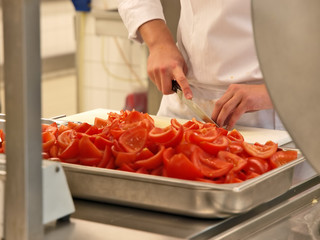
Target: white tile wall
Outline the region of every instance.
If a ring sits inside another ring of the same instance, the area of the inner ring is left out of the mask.
[[[147,57],[147,50],[145,46],[135,42],[131,41],[126,38],[117,37],[104,35],[105,36],[98,36],[95,31],[95,19],[94,15],[88,14],[85,19],[84,54],[84,81],[83,79],[84,97],[83,106],[80,107],[82,111],[85,111],[97,108],[106,108],[114,110],[119,110],[124,108],[127,95],[133,92],[137,92],[146,91],[147,87],[147,73],[146,69]],[[140,81],[137,81],[137,76]]]

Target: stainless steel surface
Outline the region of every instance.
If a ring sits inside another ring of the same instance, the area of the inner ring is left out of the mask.
[[[96,168],[64,163],[63,165],[72,195],[79,198],[119,204],[123,205],[196,217],[206,218],[225,217],[245,212],[284,193],[290,188],[292,180],[294,166],[305,160],[300,154],[298,159],[253,179],[241,183],[233,184],[215,184],[192,181],[126,172],[122,171]]]
[[[6,150],[8,164],[5,191],[5,239],[33,239],[31,240],[43,239],[42,212],[42,185],[41,156],[42,146],[40,117],[41,105],[41,83],[39,16],[39,0],[3,0],[3,7],[4,39],[4,57],[5,61],[4,66],[5,92],[6,116],[7,123],[6,128],[7,139]]]
[[[320,0],[302,0],[298,1],[286,0],[282,1],[272,0],[253,0],[252,4],[254,33],[258,55],[265,81],[274,104],[286,128],[289,132],[297,146],[311,163],[318,172],[320,172],[320,164],[319,157],[320,153],[319,142],[320,128],[318,127],[320,119],[320,70],[319,66],[320,60]]]
[[[205,122],[208,122],[213,123],[218,127],[219,127],[217,123],[209,116],[206,113],[202,108],[191,99],[192,100],[188,99],[185,98],[180,86],[179,85],[176,80],[172,80],[172,90],[177,93],[177,94],[182,101],[184,103],[185,103],[188,108],[199,118]]]

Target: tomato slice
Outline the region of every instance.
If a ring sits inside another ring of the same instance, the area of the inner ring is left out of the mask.
[[[88,123],[85,122],[81,123],[74,128],[74,130],[77,132],[84,133],[92,126]]]
[[[238,130],[234,129],[232,131],[227,134],[228,139],[232,142],[238,142],[242,143],[244,141],[244,137],[242,135]]]
[[[165,148],[162,144],[161,146],[160,144],[158,152],[154,155],[149,158],[141,160],[136,161],[135,164],[136,165],[140,167],[143,167],[147,169],[147,170],[151,170],[155,169],[160,166],[162,165],[163,161],[163,153]]]
[[[244,149],[243,148],[242,143],[238,142],[233,142],[229,143],[229,151],[234,154],[238,154],[238,155],[242,153],[243,153]]]
[[[289,150],[285,151],[279,151],[275,153],[275,154],[270,157],[270,164],[272,168],[276,168],[285,164],[296,159],[297,159],[298,153],[297,151],[293,150]]]
[[[58,129],[57,123],[55,122],[53,122],[53,123],[49,125],[50,124],[42,124],[42,132],[50,132],[54,135],[56,136]]]
[[[138,128],[130,129],[126,130],[119,138],[119,143],[123,148],[125,151],[130,152],[137,152],[144,148],[146,144],[147,137],[147,133],[148,134],[146,129],[141,127],[136,127]]]
[[[94,126],[96,126],[98,128],[103,128],[108,125],[108,120],[106,119],[101,118],[97,117],[95,117],[94,122]]]
[[[83,135],[79,142],[79,154],[80,158],[101,158],[102,156],[102,152],[95,146],[87,135]]]
[[[73,138],[75,139],[72,139],[68,146],[58,155],[58,157],[65,160],[68,159],[72,159],[77,157],[79,152],[79,140],[77,138]]]
[[[176,131],[175,135],[172,139],[165,143],[164,144],[165,147],[175,147],[179,144],[180,144],[183,138],[184,132],[184,130],[182,126],[180,126],[178,130],[174,130]]]
[[[202,149],[209,153],[213,155],[216,155],[219,151],[223,151],[223,150],[227,149],[229,142],[227,137],[222,135],[222,136],[217,137],[213,142],[200,142],[199,145]]]
[[[52,132],[48,131],[47,132],[43,132],[42,135],[42,151],[47,152],[49,151],[51,147],[55,144],[56,138],[54,134]]]
[[[65,149],[72,141],[76,136],[76,132],[72,129],[68,130],[67,130],[63,132],[57,137],[57,141],[60,148]]]
[[[136,160],[137,156],[137,153],[135,152],[126,152],[118,151],[115,146],[114,144],[111,148],[112,153],[115,158],[115,165],[116,167],[120,167],[122,164],[127,163],[125,164],[132,163]]]
[[[262,174],[270,170],[270,167],[268,161],[265,159],[260,158],[256,157],[249,157],[247,160],[248,163],[244,169],[245,171],[249,173],[249,172],[253,172],[261,175]]]
[[[106,144],[101,160],[97,165],[97,167],[104,168],[106,168],[112,156],[111,147],[107,145]]]
[[[92,135],[98,134],[101,133],[102,129],[98,129],[98,127],[94,125],[92,126],[90,126],[85,132],[85,134]]]
[[[177,153],[182,153],[189,158],[191,158],[192,153],[194,152],[196,148],[198,148],[200,147],[195,144],[189,143],[182,143],[178,145],[175,149]]]
[[[199,169],[197,169],[189,159],[190,158],[186,157],[183,153],[180,153],[173,155],[169,160],[165,167],[166,168],[166,172],[168,177],[178,178],[181,179],[194,180],[202,177],[202,175]]]
[[[202,142],[213,142],[218,136],[219,135],[218,132],[216,128],[203,128],[201,129],[192,131],[190,134],[190,136],[188,138],[190,142],[195,144],[199,144]]]
[[[97,157],[99,158],[92,157],[94,158],[79,158],[80,165],[81,164],[87,166],[97,166],[101,160],[101,158]]]
[[[219,159],[232,163],[233,165],[232,171],[235,172],[237,172],[243,169],[247,164],[247,160],[238,156],[238,155],[225,151],[220,151],[217,156]]]
[[[245,151],[251,156],[255,157],[264,158],[265,159],[270,157],[276,152],[278,148],[278,144],[275,143],[271,141],[269,141],[265,143],[267,144],[261,145],[263,144],[250,144],[246,142],[243,142],[242,144],[244,148]]]
[[[175,128],[177,130],[183,125],[179,123],[177,119],[173,118],[170,120],[170,122],[173,128]]]
[[[233,164],[230,163],[215,157],[205,152],[201,148],[197,148],[192,154],[191,159],[194,164],[201,172],[205,177],[212,178],[217,178],[221,177],[225,175],[233,168]]]
[[[150,131],[148,135],[148,139],[156,143],[164,143],[169,141],[175,136],[175,132],[172,126],[171,125],[164,128],[161,128],[155,127]]]

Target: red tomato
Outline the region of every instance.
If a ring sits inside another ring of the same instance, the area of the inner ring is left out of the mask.
[[[172,126],[168,126],[164,128],[161,128],[155,127],[149,132],[148,137],[148,139],[156,143],[165,143],[169,141],[175,136],[175,132]]]
[[[227,134],[228,139],[232,142],[238,142],[242,143],[244,140],[243,136],[242,135],[238,130],[234,129],[232,131]]]
[[[68,130],[67,130],[63,132],[57,137],[57,141],[60,148],[65,149],[72,141],[76,136],[76,132],[72,129]]]
[[[55,135],[51,132],[47,131],[48,132],[43,132],[42,135],[42,148],[43,150],[41,151],[47,152],[49,151],[51,147],[55,144],[56,139]]]
[[[222,136],[217,137],[213,142],[200,142],[199,145],[202,149],[211,154],[216,155],[219,151],[223,151],[223,150],[227,149],[229,142],[227,138],[227,137],[222,135]]]
[[[233,142],[229,143],[229,151],[234,154],[238,154],[243,153],[244,150],[242,146],[242,143],[236,142]]]
[[[98,117],[95,117],[94,122],[94,126],[96,126],[98,128],[103,128],[108,125],[108,121],[107,119],[103,119]]]
[[[64,125],[60,125],[58,129],[58,133],[57,134],[59,135],[63,132],[67,130],[71,130],[70,129],[68,126]]]
[[[176,120],[178,119],[172,118],[170,122],[172,126],[173,127],[178,130],[182,125]]]
[[[233,164],[230,163],[211,156],[211,155],[205,152],[200,148],[197,148],[192,154],[191,159],[194,164],[201,172],[205,177],[212,178],[216,178],[221,177],[225,175],[233,168]]]
[[[88,123],[84,122],[80,124],[73,129],[77,132],[84,133],[92,126]]]
[[[42,132],[50,132],[54,135],[56,136],[58,129],[57,123],[55,122],[53,122],[53,123],[49,125],[50,124],[42,124]]]
[[[105,149],[100,162],[97,165],[97,167],[104,168],[106,168],[112,156],[111,149],[111,147],[107,145],[106,144]]]
[[[244,181],[239,178],[237,173],[233,171],[230,171],[227,175],[225,179],[225,182],[223,183],[239,183]]]
[[[103,150],[104,150],[107,145],[110,146],[112,146],[113,142],[113,141],[107,139],[99,135],[95,137],[94,142],[95,145],[98,149]]]
[[[182,153],[189,158],[191,158],[192,153],[194,152],[196,148],[198,148],[200,147],[196,145],[191,143],[182,143],[178,145],[175,149],[177,153]]]
[[[173,155],[169,160],[165,167],[166,169],[167,176],[170,177],[182,179],[194,180],[203,177],[201,173],[186,156],[182,153],[178,153],[178,154]]]
[[[150,149],[145,147],[145,148],[142,149],[137,155],[137,160],[142,160],[150,158],[155,155],[154,154],[151,150],[150,152]]]
[[[116,150],[115,146],[114,144],[111,148],[112,153],[115,158],[115,166],[120,167],[122,164],[127,163],[132,163],[136,160],[137,156],[137,153],[135,152],[124,152]]]
[[[76,158],[78,156],[79,152],[79,140],[77,138],[73,138],[75,139],[72,139],[68,146],[62,150],[62,151],[59,155],[58,153],[58,157],[64,159],[64,160],[69,159]]]
[[[160,144],[158,152],[154,155],[149,158],[141,160],[136,161],[135,164],[136,165],[139,167],[143,167],[147,169],[147,170],[151,170],[155,169],[160,166],[163,162],[163,153],[165,148],[162,144],[161,146]]]
[[[94,158],[94,157],[92,158],[79,158],[80,165],[81,164],[87,166],[97,166],[101,160],[101,158],[97,157],[99,158]]]
[[[136,127],[138,128],[130,129],[126,130],[119,138],[119,143],[124,150],[128,152],[137,152],[144,148],[146,144],[147,137],[147,133],[148,134],[146,129],[141,127]]]
[[[175,147],[182,141],[183,137],[184,130],[182,126],[180,126],[180,128],[175,132],[175,136],[172,139],[165,143],[164,144],[165,147]]]
[[[244,168],[246,172],[253,172],[261,175],[262,174],[270,170],[269,164],[267,160],[265,159],[260,158],[256,157],[249,157],[247,160],[248,163],[247,164],[245,168]]]
[[[276,168],[285,164],[293,160],[297,159],[298,154],[297,151],[293,150],[289,150],[285,151],[279,151],[275,153],[275,154],[270,157],[270,164],[272,168]]]
[[[217,156],[219,159],[232,163],[233,165],[232,171],[235,172],[237,172],[241,170],[246,166],[247,162],[247,160],[242,158],[235,154],[229,153],[231,152],[224,151],[220,151]]]
[[[218,132],[216,128],[201,128],[203,129],[195,130],[191,131],[190,136],[189,134],[188,140],[192,143],[196,144],[200,144],[202,142],[213,142],[218,136]]]
[[[98,127],[94,125],[90,127],[89,127],[87,131],[85,131],[85,134],[92,135],[98,134],[101,133],[102,129],[98,129]]]
[[[256,157],[263,158],[265,159],[270,157],[276,152],[278,148],[278,144],[275,143],[271,141],[268,141],[265,145],[257,144],[250,144],[246,142],[243,142],[243,146],[245,151],[251,156]]]
[[[79,142],[79,156],[82,158],[100,158],[102,157],[102,153],[92,142],[87,135],[83,135]]]

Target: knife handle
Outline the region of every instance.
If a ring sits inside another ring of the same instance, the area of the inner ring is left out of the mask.
[[[182,91],[180,86],[178,82],[176,80],[172,80],[172,90],[177,93],[177,89],[178,90]]]

